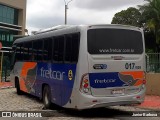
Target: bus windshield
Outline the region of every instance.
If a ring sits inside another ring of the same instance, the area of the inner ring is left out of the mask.
[[[142,54],[143,52],[143,45],[142,36],[141,32],[132,30],[124,29],[91,29],[87,31],[88,47],[88,52],[91,54]]]

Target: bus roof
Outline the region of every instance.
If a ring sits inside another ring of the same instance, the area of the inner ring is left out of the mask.
[[[13,44],[21,42],[24,42],[32,40],[41,39],[51,37],[55,35],[57,35],[57,36],[62,34],[73,33],[78,32],[77,27],[78,26],[72,25],[68,26],[67,24],[67,26],[59,29],[49,30],[52,29],[52,28],[45,29],[44,31],[42,30],[38,31],[35,35],[31,35],[26,37],[20,38],[16,40],[15,40]]]
[[[35,32],[35,35],[33,35],[17,39],[18,40],[15,40],[13,44],[21,42],[24,42],[32,40],[41,39],[51,37],[55,35],[67,34],[72,33],[79,32],[79,28],[85,27],[89,29],[100,28],[111,28],[126,29],[136,30],[140,31],[141,29],[137,27],[133,26],[126,25],[116,24],[94,24],[92,25],[60,25],[53,27],[42,30]]]

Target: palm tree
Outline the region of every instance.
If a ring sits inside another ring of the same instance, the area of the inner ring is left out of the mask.
[[[159,46],[160,44],[160,0],[144,0],[148,2],[144,5],[138,7],[140,8],[139,10],[141,11],[142,15],[142,20],[145,24],[144,23],[144,28],[148,29],[150,31],[154,32],[155,38],[156,38],[156,42]]]

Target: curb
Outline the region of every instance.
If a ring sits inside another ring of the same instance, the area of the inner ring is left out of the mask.
[[[5,87],[0,87],[0,89],[2,89],[13,88],[13,86],[3,86]]]
[[[13,88],[13,84],[10,82],[0,82],[0,89]]]

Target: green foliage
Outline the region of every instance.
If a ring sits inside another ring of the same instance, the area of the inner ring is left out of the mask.
[[[141,25],[141,14],[138,9],[131,7],[126,10],[122,10],[121,12],[116,13],[114,17],[113,16],[112,24],[117,24],[130,25],[140,27]]]
[[[146,52],[147,53],[154,53],[154,50],[152,49],[148,49],[147,47]]]
[[[119,24],[130,25],[140,27],[142,27],[147,35],[148,35],[146,39],[152,38],[154,39],[150,39],[150,43],[153,45],[155,43],[156,43],[153,48],[156,52],[160,52],[160,0],[145,0],[147,3],[143,5],[139,6],[138,5],[139,9],[138,9],[131,7],[126,10],[122,10],[122,11],[115,14],[113,18],[111,23],[114,24]],[[149,43],[149,41],[147,42]],[[147,45],[149,46],[151,45]],[[153,36],[155,37],[152,37]]]
[[[156,39],[156,43],[159,44],[160,44],[160,0],[145,0],[148,2],[144,5],[138,7],[141,9],[139,9],[142,14],[143,18],[144,28],[148,30],[149,31],[153,31]]]

